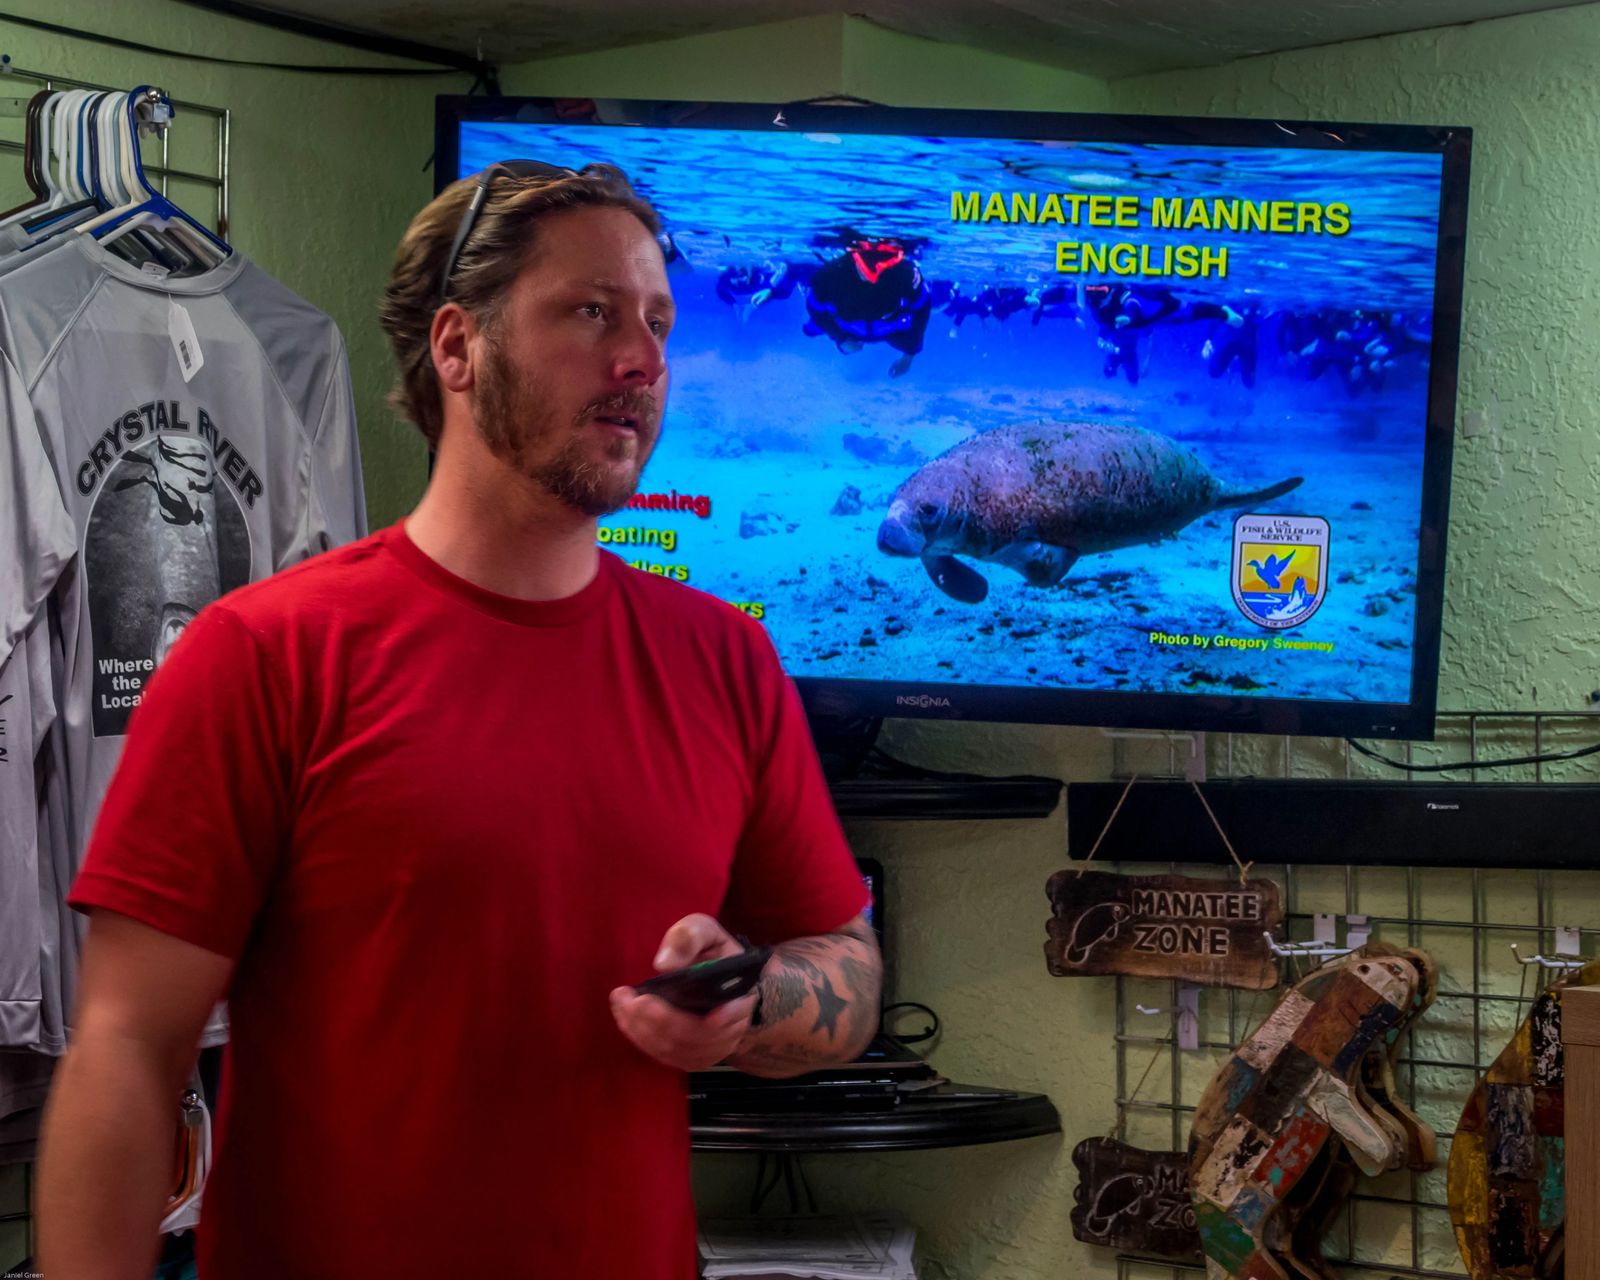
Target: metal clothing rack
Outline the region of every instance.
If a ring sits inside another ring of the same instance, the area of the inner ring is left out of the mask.
[[[220,237],[228,238],[230,215],[230,109],[174,98],[180,121],[192,114],[212,121],[216,139],[214,172],[175,167],[171,163],[167,130],[162,130],[144,145],[159,150],[159,160],[145,163],[145,173],[159,179],[161,193],[168,196],[170,182],[189,183],[211,193],[211,209],[204,213],[198,208],[191,209],[196,217],[209,222]],[[130,86],[113,86],[51,73],[26,70],[13,65],[8,56],[0,56],[0,118],[23,118],[28,100],[38,89],[83,89],[116,91]],[[4,1249],[13,1224],[21,1224],[26,1248],[22,1258],[32,1256],[35,1248],[32,1226],[32,1165],[0,1167],[0,1249]],[[0,138],[0,153],[22,156],[24,143],[9,138]],[[0,1254],[0,1276],[17,1260]],[[8,92],[8,83],[16,82],[17,92]],[[33,87],[22,93],[25,85]]]
[[[1329,1259],[1344,1275],[1449,1280],[1467,1275],[1457,1249],[1445,1199],[1450,1138],[1468,1094],[1511,1036],[1535,996],[1561,973],[1560,965],[1600,933],[1559,918],[1554,891],[1562,874],[1542,870],[1429,872],[1403,867],[1322,868],[1256,864],[1250,874],[1276,880],[1283,892],[1288,936],[1303,941],[1330,913],[1365,921],[1376,939],[1433,950],[1442,963],[1441,991],[1433,1007],[1410,1028],[1398,1076],[1404,1097],[1436,1130],[1439,1140],[1438,1167],[1425,1175],[1404,1170],[1360,1182],[1339,1225],[1324,1240]],[[1117,978],[1115,1008],[1116,1136],[1137,1146],[1183,1150],[1198,1097],[1231,1050],[1270,1012],[1278,994],[1202,989],[1198,1049],[1178,1045],[1179,983]],[[1207,743],[1201,735],[1144,735],[1166,749],[1168,775],[1193,776],[1206,764],[1217,763],[1228,778],[1244,757],[1251,776],[1356,776],[1349,744],[1256,738]],[[1491,740],[1498,754],[1542,754],[1554,739],[1597,740],[1593,714],[1536,712],[1441,712],[1433,755],[1482,763]],[[1197,1266],[1117,1254],[1117,1280],[1175,1280],[1205,1273]],[[1560,770],[1569,781],[1581,770],[1593,781],[1596,758]],[[1286,983],[1316,962],[1285,961]],[[1409,763],[1418,763],[1416,744],[1393,744]],[[1529,765],[1534,781],[1553,781],[1546,767]],[[1448,776],[1477,780],[1482,770],[1465,768]],[[1127,777],[1124,748],[1118,743],[1118,771]],[[1455,909],[1436,909],[1433,898],[1453,899]],[[1205,869],[1156,864],[1193,875]]]
[[[169,196],[169,183],[173,180],[197,185],[212,193],[211,227],[224,239],[228,239],[230,216],[230,148],[231,114],[229,109],[173,98],[172,102],[181,118],[187,112],[213,121],[216,138],[214,173],[173,167],[170,162],[168,132],[164,129],[158,131],[158,141],[147,144],[159,148],[159,160],[144,165],[146,174],[160,179],[160,192]],[[8,56],[0,56],[0,94],[4,94],[8,81],[27,81],[41,89],[83,89],[113,91],[130,86],[112,86],[49,73],[25,70],[12,65]],[[0,97],[0,116],[21,117],[30,94]],[[0,137],[0,151],[21,155],[24,149],[22,142]],[[193,216],[202,217],[196,209]]]

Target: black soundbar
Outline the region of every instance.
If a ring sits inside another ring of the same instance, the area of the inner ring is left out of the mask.
[[[1062,784],[1057,779],[1037,778],[948,777],[867,777],[839,780],[830,783],[833,802],[840,817],[942,820],[1041,818],[1049,816],[1057,807]]]
[[[1242,861],[1261,864],[1578,869],[1600,868],[1600,785],[1492,784],[1360,781],[1236,780],[1201,783],[1199,788]],[[1067,788],[1068,853],[1074,859],[1085,859],[1104,830],[1095,861],[1178,862],[1229,862],[1228,851],[1190,782],[1137,781],[1110,826],[1106,826],[1126,786],[1124,782],[1070,783]]]

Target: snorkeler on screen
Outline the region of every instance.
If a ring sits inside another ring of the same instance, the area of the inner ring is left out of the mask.
[[[891,376],[899,377],[910,369],[913,357],[921,351],[931,311],[930,292],[920,269],[899,240],[856,238],[839,254],[814,270],[806,289],[808,319],[803,328],[808,336],[828,335],[842,352],[857,352],[868,342],[883,341],[902,354],[890,367]]]
[[[1326,308],[1297,321],[1289,360],[1302,378],[1314,382],[1331,370],[1338,376],[1348,395],[1354,396],[1364,390],[1380,390],[1388,368],[1392,366],[1392,346],[1384,315],[1362,311]]]
[[[1026,289],[1014,286],[985,285],[975,293],[967,292],[961,283],[954,284],[941,307],[956,327],[968,318],[975,317],[981,322],[993,318],[1003,321],[1035,305],[1033,297]],[[940,309],[941,302],[936,298],[933,306]]]
[[[980,322],[990,315],[989,308],[982,295],[983,291],[969,294],[958,281],[953,287],[942,308],[954,326],[959,327],[965,319],[976,317]]]
[[[769,262],[760,264],[738,265],[727,267],[717,276],[716,293],[720,300],[738,309],[741,319],[747,318],[751,312],[770,301],[786,299],[794,293],[799,273],[787,262]]]
[[[985,302],[991,315],[1000,320],[1007,320],[1012,315],[1027,309],[1030,305],[1028,293],[1024,288],[1012,286],[990,286],[985,288],[979,298]]]
[[[1098,331],[1098,345],[1106,354],[1103,375],[1111,379],[1123,371],[1130,385],[1136,385],[1141,374],[1140,336],[1160,325],[1219,319],[1236,328],[1243,324],[1243,317],[1225,305],[1207,302],[1185,302],[1165,287],[1122,283],[1098,283],[1079,286],[1079,320],[1092,319]]]
[[[1263,318],[1259,304],[1250,304],[1237,314],[1238,323],[1225,319],[1216,320],[1201,349],[1201,356],[1206,362],[1209,376],[1214,379],[1224,378],[1236,364],[1243,384],[1248,390],[1255,387],[1258,357],[1258,340]]]
[[[1057,283],[1038,287],[1026,296],[1027,305],[1033,308],[1031,324],[1037,326],[1044,317],[1069,316],[1076,314],[1078,306],[1077,291],[1070,285]]]

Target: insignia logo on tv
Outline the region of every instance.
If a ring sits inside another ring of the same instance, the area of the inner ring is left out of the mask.
[[[951,706],[950,700],[946,697],[938,697],[925,694],[917,695],[897,695],[895,700],[897,706],[908,706],[926,709],[941,707],[947,708]]]

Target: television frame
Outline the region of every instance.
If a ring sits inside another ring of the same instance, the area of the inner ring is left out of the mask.
[[[982,685],[920,681],[851,680],[798,676],[796,682],[813,721],[841,725],[889,717],[1299,735],[1432,739],[1436,714],[1465,255],[1472,130],[1462,127],[1259,119],[842,105],[821,101],[765,104],[606,98],[437,96],[436,100],[434,170],[436,192],[455,179],[461,124],[483,122],[797,132],[885,134],[1282,149],[1287,139],[1305,149],[1436,153],[1443,157],[1416,573],[1410,703],[1387,703]]]

